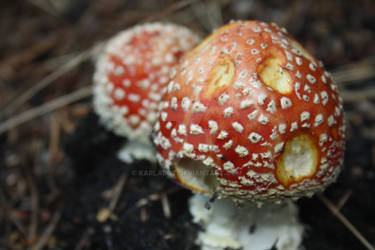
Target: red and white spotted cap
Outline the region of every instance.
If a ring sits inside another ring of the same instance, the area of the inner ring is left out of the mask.
[[[136,26],[121,32],[109,41],[104,51],[98,60],[94,77],[94,107],[104,125],[118,135],[127,137],[133,140],[143,141],[148,140],[153,124],[157,117],[157,109],[162,89],[169,82],[171,70],[186,52],[190,50],[199,42],[199,38],[191,31],[184,27],[172,24],[153,23]]]
[[[216,192],[220,197],[231,197],[235,199],[270,200],[296,199],[302,196],[310,196],[334,181],[338,175],[343,161],[345,131],[342,102],[330,77],[321,64],[284,30],[273,24],[255,21],[240,21],[224,26],[213,33],[181,61],[174,78],[170,81],[160,106],[160,117],[155,125],[155,136],[154,140],[158,147],[158,160],[167,172],[181,184],[195,191],[206,193]]]

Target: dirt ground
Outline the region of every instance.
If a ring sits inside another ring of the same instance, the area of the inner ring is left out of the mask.
[[[203,36],[232,19],[255,19],[275,22],[283,26],[331,71],[345,101],[346,119],[348,124],[345,164],[338,181],[326,190],[325,195],[371,244],[375,244],[375,156],[375,1],[367,0],[352,1],[336,0],[281,1],[239,0],[204,1],[192,0],[179,1],[69,0],[52,1],[46,0],[3,0],[0,4],[0,234],[0,249],[59,249],[70,250],[103,249],[115,250],[126,249],[153,249],[157,250],[198,249],[193,243],[200,226],[192,224],[186,201],[192,194],[163,176],[146,176],[142,170],[158,171],[158,166],[145,161],[127,165],[116,159],[116,151],[124,141],[99,125],[97,116],[92,112],[90,89],[93,70],[94,53],[91,48],[120,31],[138,23],[154,21],[168,21],[186,25]],[[319,198],[299,199],[300,217],[306,228],[303,246],[307,250],[366,249],[363,245],[327,208]],[[171,216],[162,209],[168,203]]]

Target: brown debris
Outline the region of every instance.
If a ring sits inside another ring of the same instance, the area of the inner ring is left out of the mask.
[[[85,175],[77,177],[70,158],[63,152],[66,139],[74,133],[80,121],[91,112],[91,81],[94,68],[92,63],[102,42],[121,30],[138,23],[156,21],[170,21],[185,25],[199,33],[205,35],[213,28],[234,19],[256,19],[276,22],[284,26],[304,45],[330,69],[342,91],[347,111],[349,149],[359,152],[349,152],[343,175],[339,177],[339,193],[328,190],[327,197],[338,202],[331,209],[336,217],[339,210],[371,240],[375,237],[373,223],[362,219],[361,214],[365,214],[362,196],[369,197],[375,186],[363,187],[364,183],[373,183],[375,167],[375,138],[374,119],[375,113],[374,72],[375,44],[374,19],[375,5],[373,1],[279,1],[212,1],[187,0],[177,1],[122,1],[118,0],[98,1],[86,1],[88,5],[80,6],[81,1],[65,1],[30,0],[26,1],[2,1],[0,11],[0,52],[0,249],[71,249],[80,250],[91,249],[95,224],[86,224],[83,231],[74,231],[76,238],[65,238],[61,232],[66,228],[74,230],[79,223],[84,223],[77,210],[70,211],[74,215],[67,221],[63,212],[71,198],[66,190],[72,178],[85,179]],[[142,221],[143,226],[152,221],[154,213],[150,208],[156,206],[160,211],[160,217],[170,225],[181,212],[176,207],[174,195],[180,195],[182,189],[176,186],[172,189],[156,190],[150,188],[134,198],[130,179],[135,177],[126,175],[125,165],[122,175],[117,175],[115,181],[96,194],[97,202],[79,208],[81,212],[94,211],[93,220],[102,226],[111,223],[116,226],[127,224],[119,219],[124,214],[128,213]],[[308,236],[311,244],[318,241],[328,249],[340,247],[359,248],[342,242],[333,242],[320,235],[327,228],[314,225],[314,217],[308,225],[311,229]],[[170,230],[161,234],[160,242],[167,242],[159,249],[175,249],[176,241],[181,238],[180,231]],[[184,237],[193,246],[194,236]],[[98,184],[82,182],[81,186]],[[126,204],[131,198],[135,199],[134,203]],[[347,230],[341,224],[338,230]],[[109,172],[112,166],[106,166]],[[185,218],[189,217],[186,209]],[[335,183],[332,190],[338,187]]]

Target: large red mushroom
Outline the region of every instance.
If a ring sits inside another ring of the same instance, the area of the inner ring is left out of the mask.
[[[308,196],[322,190],[337,178],[343,162],[345,131],[342,102],[329,75],[320,63],[283,29],[274,24],[255,21],[238,21],[225,26],[215,31],[181,61],[175,75],[169,83],[160,106],[160,117],[155,126],[155,142],[158,148],[158,160],[169,175],[184,186],[200,193],[214,194],[220,198],[228,197],[236,201],[247,201],[276,202]],[[296,213],[292,214],[292,220],[296,220]],[[197,199],[193,199],[192,203],[198,204]]]
[[[335,180],[340,170],[344,148],[344,135],[343,108],[335,86],[320,62],[315,59],[295,40],[284,30],[273,24],[252,21],[231,23],[217,30],[189,54],[181,63],[174,78],[170,81],[161,105],[161,114],[155,130],[157,135],[155,141],[158,146],[159,157],[161,165],[182,184],[200,192],[210,193],[216,192],[219,196],[237,198],[250,198],[254,200],[275,200],[308,196],[322,189]],[[204,176],[193,174],[198,169],[212,173]]]
[[[110,40],[101,54],[97,62],[94,78],[94,104],[95,110],[104,125],[118,135],[126,137],[134,142],[127,148],[132,150],[132,154],[137,158],[138,154],[144,155],[149,150],[138,149],[148,143],[153,124],[157,117],[157,109],[162,90],[170,80],[171,71],[186,52],[192,49],[199,41],[198,36],[188,29],[184,27],[172,24],[150,23],[136,26],[121,32]],[[150,153],[145,158],[152,158],[154,154]],[[125,154],[128,159],[129,154]]]

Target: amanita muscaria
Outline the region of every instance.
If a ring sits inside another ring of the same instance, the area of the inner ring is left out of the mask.
[[[104,50],[101,54],[97,62],[94,78],[94,107],[103,124],[118,135],[126,137],[133,141],[147,144],[156,116],[158,104],[161,97],[161,90],[169,83],[171,69],[177,64],[184,54],[193,48],[199,41],[198,36],[188,29],[178,25],[163,23],[150,23],[136,26],[121,32],[109,40]],[[132,150],[138,146],[131,145]]]
[[[221,197],[243,198],[261,201],[292,199],[310,195],[321,190],[336,179],[342,164],[344,148],[345,127],[343,119],[343,108],[336,87],[320,62],[313,57],[293,38],[284,30],[273,24],[253,21],[232,22],[217,30],[192,51],[180,64],[173,78],[170,82],[161,103],[160,117],[155,127],[156,136],[155,141],[158,146],[158,158],[164,169],[180,183],[198,192],[209,193],[215,192]]]
[[[157,146],[159,163],[171,177],[184,186],[198,193],[209,194],[237,201],[244,201],[250,207],[241,210],[227,203],[225,199],[219,202],[210,215],[201,208],[203,199],[199,196],[192,197],[190,209],[196,221],[203,221],[206,231],[199,235],[198,240],[203,249],[218,249],[244,247],[243,249],[269,249],[276,240],[277,249],[297,249],[301,240],[302,228],[297,219],[297,209],[290,201],[288,207],[283,206],[255,209],[253,202],[279,202],[311,195],[322,190],[337,178],[343,162],[345,131],[342,102],[336,88],[321,62],[317,60],[283,29],[274,24],[255,21],[237,21],[222,27],[215,31],[182,60],[168,86],[160,104],[160,115],[155,127],[154,141]],[[260,221],[268,221],[260,231],[264,240],[254,247],[251,242],[260,237],[248,236],[248,226]]]

